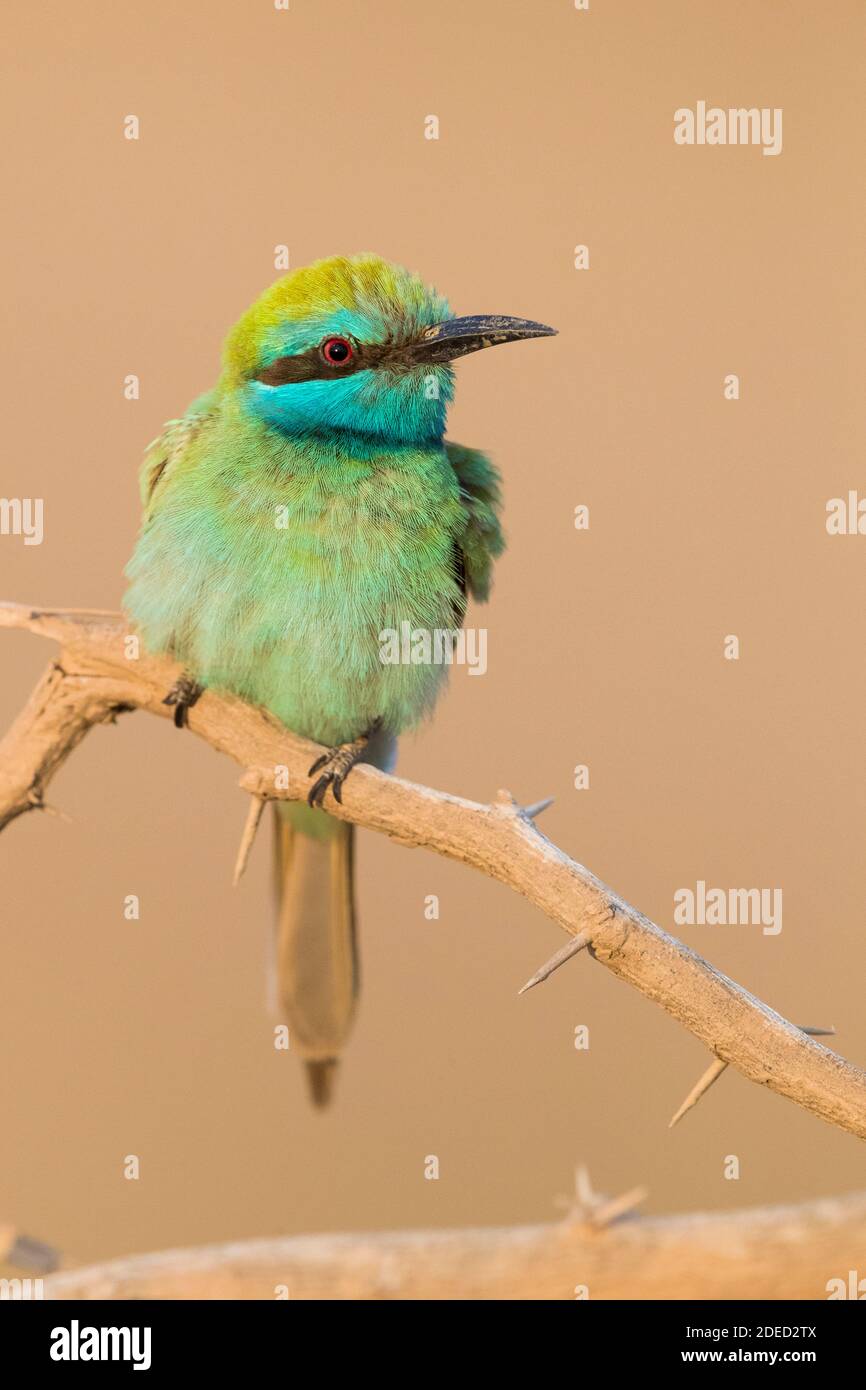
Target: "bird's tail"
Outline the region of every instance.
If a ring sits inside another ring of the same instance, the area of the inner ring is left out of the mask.
[[[305,807],[283,803],[276,806],[276,881],[278,908],[276,951],[276,980],[279,1004],[289,1026],[291,1047],[305,1063],[313,1102],[319,1107],[329,1104],[339,1056],[349,1034],[355,1009],[359,979],[356,941],[353,874],[353,827]]]

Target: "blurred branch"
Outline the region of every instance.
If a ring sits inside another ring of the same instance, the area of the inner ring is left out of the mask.
[[[585,934],[588,953],[660,1006],[706,1045],[715,1057],[843,1130],[866,1138],[866,1073],[809,1037],[652,922],[547,839],[507,792],[501,792],[492,806],[430,790],[360,764],[345,784],[342,805],[327,797],[328,813],[388,835],[404,845],[420,845],[472,866],[523,895],[572,937]],[[163,700],[181,670],[166,658],[130,654],[128,630],[119,614],[43,609],[0,603],[0,626],[24,629],[59,641],[61,649],[0,747],[0,827],[23,813],[43,807],[47,783],[91,727],[133,708],[172,718]],[[321,749],[284,728],[274,718],[232,696],[206,692],[189,713],[189,729],[245,768],[240,785],[256,799],[303,799],[309,787],[307,769]],[[243,858],[248,851],[253,814],[244,837]]]
[[[861,1268],[866,1235],[866,1193],[798,1206],[670,1217],[613,1219],[601,1229],[588,1213],[575,1212],[563,1223],[529,1227],[261,1239],[216,1246],[133,1256],[54,1275],[45,1280],[45,1297],[51,1299],[411,1299],[639,1299],[826,1299],[835,1286],[836,1296],[851,1297],[849,1272]]]

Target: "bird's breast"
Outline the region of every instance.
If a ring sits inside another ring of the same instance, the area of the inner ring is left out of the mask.
[[[461,504],[454,474],[443,455],[327,475],[287,473],[230,480],[223,475],[204,506],[201,495],[189,513],[163,529],[161,563],[177,572],[174,642],[178,654],[204,684],[231,690],[270,709],[290,727],[319,741],[338,742],[351,738],[375,718],[383,717],[393,733],[417,721],[431,705],[445,672],[439,667],[387,662],[382,659],[390,631],[452,629],[457,592],[453,564],[454,538],[459,530]],[[166,521],[171,508],[165,506],[154,526]]]

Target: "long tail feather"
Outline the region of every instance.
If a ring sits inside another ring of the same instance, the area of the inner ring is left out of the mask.
[[[311,836],[296,828],[289,819],[293,808],[277,808],[276,865],[278,904],[276,968],[279,1005],[289,1025],[291,1048],[306,1064],[311,1097],[316,1106],[326,1106],[332,1098],[337,1061],[351,1029],[359,986],[353,883],[354,828],[344,822],[328,821],[325,835]]]

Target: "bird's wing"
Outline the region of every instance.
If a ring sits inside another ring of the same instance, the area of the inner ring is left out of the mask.
[[[139,475],[140,490],[142,505],[146,520],[151,514],[159,492],[205,422],[215,414],[215,392],[209,392],[194,401],[182,418],[167,421],[161,433],[146,449]]]
[[[503,551],[505,544],[499,518],[501,499],[499,474],[489,458],[479,451],[446,440],[445,449],[460,486],[463,515],[462,529],[455,535],[454,550],[455,578],[462,592],[464,610],[467,593],[480,602],[487,601],[491,583],[493,561]]]

